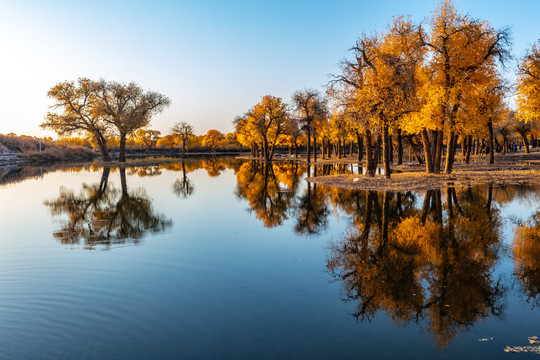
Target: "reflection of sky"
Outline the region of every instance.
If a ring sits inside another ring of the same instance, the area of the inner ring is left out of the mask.
[[[539,198],[534,193],[525,198],[515,198],[513,201],[500,206],[502,218],[507,219],[503,225],[504,242],[507,244],[511,244],[513,237],[513,230],[517,225],[528,221],[532,215],[538,211],[539,207],[537,200]]]

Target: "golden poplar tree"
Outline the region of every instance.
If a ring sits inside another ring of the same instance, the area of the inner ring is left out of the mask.
[[[440,173],[443,150],[443,136],[447,135],[447,154],[445,168],[445,173],[451,173],[453,167],[456,141],[459,132],[458,115],[468,98],[474,96],[476,87],[490,81],[492,72],[495,71],[496,60],[503,61],[508,57],[509,29],[496,30],[486,21],[481,21],[459,12],[454,6],[451,0],[445,0],[440,5],[429,22],[431,32],[422,40],[429,49],[429,62],[426,69],[426,77],[422,96],[425,101],[421,114],[415,117],[415,129],[421,133],[425,152],[427,172]],[[475,122],[475,118],[469,118],[465,121]],[[462,126],[469,127],[468,122]]]

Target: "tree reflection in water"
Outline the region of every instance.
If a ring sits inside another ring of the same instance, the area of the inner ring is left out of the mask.
[[[296,211],[297,219],[294,229],[297,234],[302,235],[316,235],[326,228],[328,224],[328,216],[330,212],[324,190],[316,184],[308,182],[304,194],[299,197]],[[307,172],[309,178],[311,168],[308,166]],[[317,176],[317,169],[315,166],[314,171],[314,176]]]
[[[63,222],[59,229],[53,234],[62,244],[83,244],[86,249],[93,249],[97,246],[107,247],[128,242],[138,243],[140,239],[148,234],[163,231],[172,225],[172,221],[154,212],[151,201],[143,188],[132,191],[128,191],[125,168],[120,168],[121,189],[108,184],[111,168],[104,168],[101,179],[100,184],[83,184],[79,195],[65,188],[61,188],[58,198],[45,202],[53,216],[61,218]]]
[[[514,273],[520,284],[521,290],[529,302],[535,307],[540,305],[540,209],[529,218],[527,222],[523,222],[514,229],[514,238],[513,242],[514,250]]]
[[[489,316],[498,316],[502,313],[504,288],[500,280],[495,280],[492,274],[501,244],[500,236],[501,222],[498,209],[492,207],[492,190],[490,186],[485,196],[480,190],[466,189],[458,194],[454,188],[446,189],[446,203],[444,207],[442,192],[438,190],[427,191],[424,196],[422,210],[411,207],[411,194],[378,193],[369,190],[353,196],[355,206],[345,206],[344,210],[354,212],[354,228],[340,241],[332,245],[327,262],[327,268],[336,280],[341,281],[345,296],[344,300],[357,303],[357,309],[354,315],[359,321],[370,320],[379,311],[385,311],[398,326],[405,326],[411,322],[425,324],[437,345],[443,349],[464,330]]]
[[[263,163],[255,161],[245,162],[238,170],[236,174],[237,178],[237,184],[236,195],[240,198],[244,198],[248,200],[251,211],[255,213],[256,218],[262,221],[265,227],[269,228],[281,225],[284,220],[288,218],[288,212],[293,200],[298,180],[299,164],[287,166],[286,164],[274,165],[271,163]],[[282,180],[285,182],[278,181],[278,179]]]
[[[178,179],[174,182],[173,186],[173,190],[174,194],[180,197],[185,199],[189,197],[193,194],[194,190],[194,184],[187,177],[186,167],[184,161],[182,161],[182,179]]]
[[[316,185],[309,183],[302,195],[296,196],[299,189],[300,177],[307,171],[311,171],[306,166],[295,163],[266,163],[255,161],[243,163],[236,173],[237,179],[237,185],[236,194],[239,198],[248,200],[249,206],[249,211],[253,212],[257,219],[261,220],[264,226],[268,228],[279,226],[287,219],[293,218],[296,220],[295,233],[302,235],[312,235],[317,234],[327,226],[329,210],[324,191],[318,189]]]
[[[524,199],[540,192],[537,186],[520,187],[454,188],[427,191],[423,194],[343,190],[300,181],[303,175],[354,173],[352,167],[325,165],[313,168],[294,162],[275,162],[271,164],[214,159],[191,161],[130,170],[130,174],[141,176],[160,175],[162,169],[183,172],[173,185],[173,192],[184,199],[194,194],[194,186],[188,177],[189,172],[202,168],[211,176],[218,176],[226,169],[234,170],[237,178],[236,195],[248,202],[250,211],[268,228],[280,226],[289,218],[296,234],[304,236],[320,234],[327,228],[331,207],[348,215],[351,227],[342,240],[332,244],[327,260],[327,269],[343,287],[344,300],[356,303],[355,317],[359,321],[369,321],[379,312],[385,312],[399,327],[414,323],[427,329],[438,346],[445,349],[462,331],[491,316],[500,316],[503,308],[503,297],[506,289],[493,273],[501,248],[501,222],[499,206],[516,198]],[[171,221],[153,211],[151,201],[142,188],[129,192],[126,182],[126,169],[120,169],[121,188],[108,185],[111,168],[104,168],[100,183],[84,184],[79,195],[62,187],[58,199],[45,202],[53,215],[62,221],[60,229],[53,234],[64,244],[82,244],[91,250],[99,245],[109,246],[130,241],[136,243],[148,233],[161,231],[171,226]],[[514,271],[524,295],[535,306],[540,305],[540,210],[514,229]]]

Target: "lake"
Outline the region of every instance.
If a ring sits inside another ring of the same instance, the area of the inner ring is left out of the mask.
[[[229,159],[207,159],[166,165],[117,169],[92,166],[18,167],[0,169],[0,357],[14,359],[359,359],[490,359],[509,358],[504,347],[529,345],[527,338],[540,335],[540,236],[539,213],[540,184],[505,187],[488,186],[399,193],[343,190],[306,183],[307,165],[277,161],[269,167],[257,162]],[[348,165],[325,165],[308,169],[310,174],[360,173],[363,169]],[[537,358],[537,354],[521,353],[517,358]]]

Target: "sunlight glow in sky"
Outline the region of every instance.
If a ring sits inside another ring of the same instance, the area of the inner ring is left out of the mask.
[[[83,77],[139,83],[143,88],[158,91],[170,97],[173,105],[154,119],[151,127],[167,134],[174,123],[184,121],[193,124],[196,134],[203,134],[212,127],[226,133],[231,131],[234,117],[243,113],[267,94],[282,97],[287,102],[294,91],[304,88],[323,88],[328,80],[328,74],[337,73],[339,61],[348,55],[348,50],[362,33],[382,31],[394,15],[411,15],[416,22],[427,18],[436,7],[435,0],[343,1],[75,1],[0,0],[0,132],[42,136],[51,135],[39,128],[51,102],[46,96],[47,90],[58,82]],[[537,15],[540,11],[540,1],[473,0],[454,0],[458,8],[476,18],[488,20],[496,27],[508,26],[512,27],[514,60],[507,65],[508,76],[513,77],[517,61],[540,36]]]

